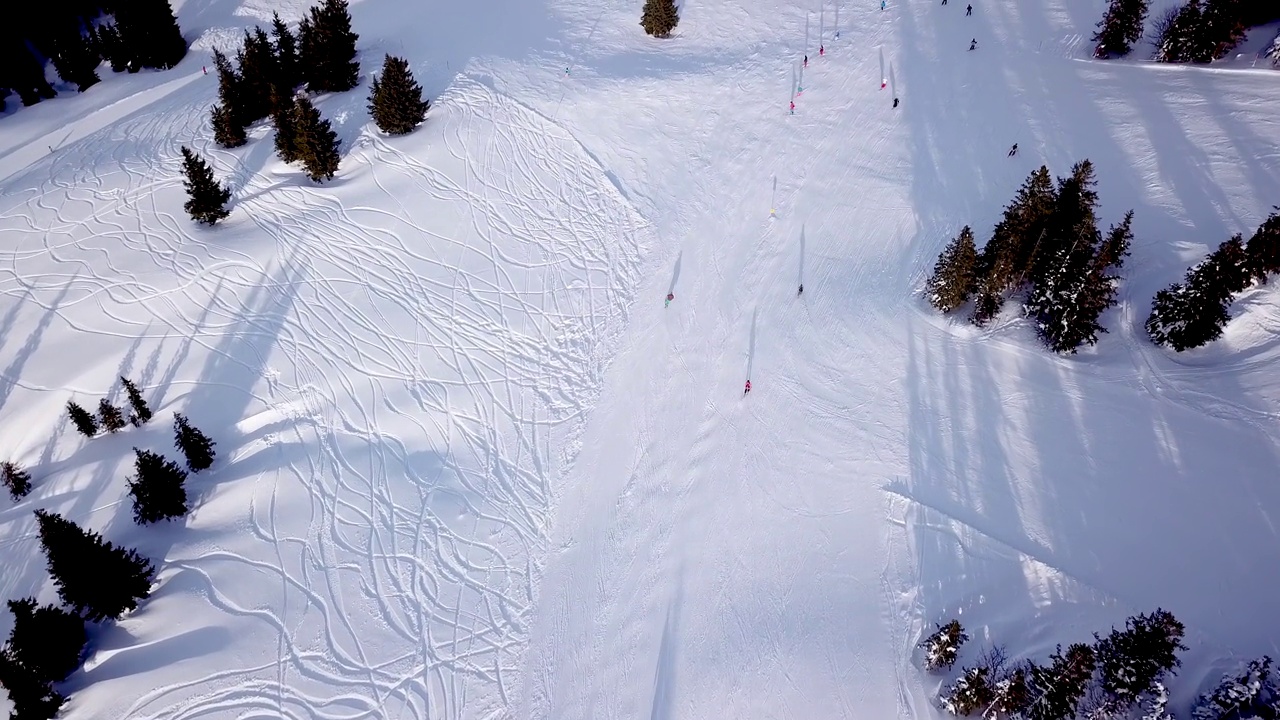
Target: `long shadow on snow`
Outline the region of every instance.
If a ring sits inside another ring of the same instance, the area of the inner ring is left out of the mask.
[[[27,363],[35,353],[54,318],[59,316],[59,310],[76,279],[73,275],[60,290],[51,303],[45,307],[39,321],[10,363],[0,375],[0,410],[2,410],[20,379]],[[10,318],[19,311],[16,307],[11,311]],[[8,324],[13,322],[7,317]],[[31,296],[25,295],[24,300]]]

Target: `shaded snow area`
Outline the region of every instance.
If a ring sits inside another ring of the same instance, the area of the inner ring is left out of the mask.
[[[1250,234],[1280,200],[1280,75],[1257,60],[1275,26],[1237,58],[1206,68],[1089,59],[1102,0],[984,0],[887,3],[688,1],[671,40],[644,37],[636,1],[502,0],[484,4],[357,0],[350,5],[363,63],[359,89],[316,99],[344,144],[341,172],[320,187],[274,157],[270,126],[253,127],[249,145],[226,152],[213,144],[208,118],[218,82],[200,67],[276,9],[293,23],[306,2],[187,0],[173,4],[193,52],[167,73],[105,74],[102,84],[0,118],[0,456],[29,468],[36,490],[18,504],[0,498],[3,597],[57,602],[35,534],[34,509],[54,510],[156,561],[154,594],[121,621],[93,627],[87,663],[66,681],[64,718],[936,718],[939,677],[924,674],[917,642],[938,623],[958,617],[973,638],[959,662],[971,664],[984,643],[1033,659],[1161,606],[1187,625],[1187,646],[1169,707],[1181,708],[1240,660],[1278,652],[1280,302],[1272,283],[1240,295],[1223,340],[1180,355],[1152,346],[1142,328],[1153,294],[1235,232]],[[1046,352],[1014,307],[983,330],[932,311],[920,293],[940,249],[966,224],[982,243],[1025,176],[1043,163],[1057,176],[1085,157],[1096,165],[1103,227],[1135,209],[1133,251],[1099,345],[1067,358]],[[170,452],[173,413],[182,412],[218,443],[218,464],[188,481],[195,509],[183,522],[135,527],[126,486],[135,447]],[[381,136],[365,111],[369,77],[387,53],[405,56],[433,102],[426,124],[403,138]],[[151,425],[85,441],[65,421],[66,400],[123,399],[117,376],[135,380],[157,414]],[[233,190],[231,218],[210,230],[183,213],[179,145],[201,152]]]

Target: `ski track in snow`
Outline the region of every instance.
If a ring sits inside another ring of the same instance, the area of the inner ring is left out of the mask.
[[[18,246],[0,253],[0,280],[11,303],[27,295],[79,333],[183,344],[165,377],[144,378],[144,390],[167,404],[184,392],[192,419],[214,415],[223,474],[245,465],[255,488],[245,527],[254,541],[173,558],[162,565],[160,587],[188,576],[217,611],[277,637],[278,658],[155,689],[119,708],[119,716],[138,719],[228,716],[443,718],[484,716],[509,705],[547,530],[551,474],[573,456],[572,438],[599,385],[607,343],[620,329],[630,298],[643,223],[588,155],[561,129],[479,83],[460,78],[432,109],[433,152],[418,157],[375,135],[362,135],[332,189],[275,182],[270,174],[256,173],[236,193],[235,216],[269,239],[269,252],[241,251],[223,235],[197,231],[174,209],[174,160],[153,150],[202,131],[199,111],[154,112],[86,138],[78,168],[53,161],[48,178],[0,210],[0,227]],[[376,207],[338,199],[352,173],[368,173],[381,193]],[[260,137],[237,154],[209,148],[216,162],[235,163],[271,147]],[[276,505],[301,492],[312,512],[302,519],[279,515]],[[192,377],[183,364],[188,352],[205,356],[204,372]],[[228,583],[225,578],[246,573],[257,581]],[[170,117],[198,118],[175,128]]]

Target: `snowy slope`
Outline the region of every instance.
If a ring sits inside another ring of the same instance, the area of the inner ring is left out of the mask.
[[[1280,77],[1241,57],[1213,69],[1089,62],[1087,38],[1102,2],[983,0],[966,19],[963,2],[841,3],[826,2],[686,3],[675,39],[660,43],[640,34],[635,2],[501,2],[482,8],[361,0],[352,6],[366,73],[388,52],[405,55],[435,102],[427,125],[406,139],[380,138],[363,113],[365,88],[319,101],[347,149],[338,179],[318,188],[272,156],[269,129],[235,152],[213,147],[206,118],[216,84],[199,66],[272,9],[251,0],[188,0],[178,14],[197,51],[170,73],[111,77],[90,92],[0,117],[1,362],[0,451],[31,468],[38,490],[18,505],[0,505],[3,596],[52,600],[30,510],[51,507],[153,557],[162,568],[156,593],[136,613],[96,634],[89,662],[70,681],[66,717],[929,718],[936,680],[918,673],[912,647],[931,624],[958,615],[975,636],[1032,657],[1161,605],[1187,623],[1189,651],[1174,694],[1182,702],[1236,657],[1274,652],[1277,485],[1276,295],[1266,287],[1242,296],[1224,341],[1182,356],[1153,349],[1140,330],[1152,294],[1223,238],[1253,229],[1277,201]],[[1104,223],[1134,207],[1137,238],[1118,307],[1098,348],[1069,359],[1047,355],[1013,313],[981,333],[930,311],[917,293],[940,248],[966,223],[983,239],[1023,177],[1042,162],[1059,175],[1084,156],[1097,164]],[[184,412],[219,443],[220,465],[195,480],[196,512],[171,528],[134,528],[124,492],[131,446],[167,450],[171,413]],[[96,401],[125,372],[140,382],[159,414],[150,428],[86,442],[65,429],[65,400]],[[204,151],[235,190],[233,217],[212,231],[186,221],[176,158],[183,142]],[[785,109],[794,82],[805,87],[793,117]]]

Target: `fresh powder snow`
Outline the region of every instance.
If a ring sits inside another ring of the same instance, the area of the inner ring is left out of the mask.
[[[342,168],[321,186],[275,157],[269,122],[252,126],[248,145],[227,151],[212,143],[213,48],[234,53],[245,28],[302,17],[307,1],[178,0],[173,5],[192,52],[172,71],[123,74],[0,118],[0,456],[30,470],[35,490],[17,504],[0,498],[0,598],[57,602],[35,531],[34,509],[55,511],[151,558],[159,570],[153,595],[119,621],[92,627],[87,662],[62,685],[67,720],[215,718],[936,718],[940,676],[923,672],[920,639],[953,617],[971,634],[960,665],[994,644],[1033,660],[1162,606],[1187,625],[1185,664],[1166,684],[1178,709],[1244,658],[1280,653],[1275,568],[1280,567],[1280,379],[1280,300],[1268,285],[1244,292],[1223,340],[1179,355],[1152,345],[1142,330],[1152,296],[1233,233],[1250,233],[1280,201],[1280,77],[1263,55],[1277,28],[1259,28],[1227,59],[1207,67],[1152,65],[1147,40],[1127,60],[1093,61],[1090,40],[1103,0],[976,0],[970,17],[964,0],[685,2],[671,39],[644,35],[637,2],[512,0],[448,4],[354,0],[362,85],[315,101],[342,141]],[[1099,344],[1071,357],[1046,352],[1013,306],[983,330],[932,311],[921,291],[939,251],[967,224],[982,244],[1026,174],[1045,163],[1056,177],[1086,157],[1097,166],[1101,226],[1134,209],[1134,247]],[[182,521],[137,528],[126,489],[135,447],[171,453],[173,414],[182,413],[218,443],[218,463],[187,481],[194,511]],[[405,57],[433,105],[413,134],[387,138],[368,119],[368,85],[386,53]],[[120,375],[136,381],[157,417],[147,425],[86,441],[68,426],[66,402],[124,401]],[[232,189],[231,217],[210,229],[184,214],[180,145],[198,150]]]

